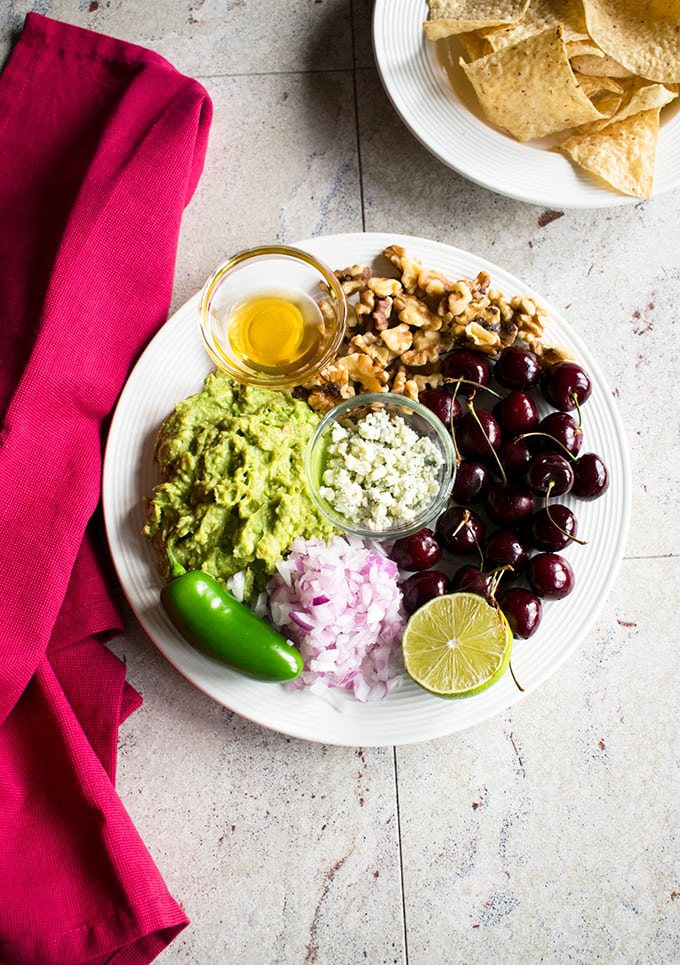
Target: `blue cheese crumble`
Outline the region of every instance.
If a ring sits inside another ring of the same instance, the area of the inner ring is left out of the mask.
[[[369,413],[356,423],[344,426],[338,423],[332,427],[325,470],[322,475],[321,496],[334,506],[335,511],[355,524],[372,531],[385,530],[410,521],[434,500],[439,490],[439,470],[445,460],[432,440],[415,432],[401,416],[391,415],[383,408]]]

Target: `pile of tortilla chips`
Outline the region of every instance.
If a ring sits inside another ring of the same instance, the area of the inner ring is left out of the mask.
[[[439,40],[456,35],[467,57],[459,60],[488,120],[521,142],[544,137],[555,138],[554,148],[614,189],[632,197],[649,198],[652,193],[661,108],[677,97],[680,83],[680,0],[428,0],[429,14],[423,28],[428,39]]]

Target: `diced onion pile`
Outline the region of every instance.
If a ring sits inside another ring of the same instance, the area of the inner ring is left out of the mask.
[[[305,663],[303,673],[287,686],[296,689],[305,688],[331,701],[337,688],[350,692],[360,701],[382,699],[397,685],[404,675],[400,638],[406,622],[396,563],[389,559],[379,543],[346,536],[336,536],[329,541],[296,539],[287,558],[279,563],[267,589],[269,614],[272,623],[298,647]]]

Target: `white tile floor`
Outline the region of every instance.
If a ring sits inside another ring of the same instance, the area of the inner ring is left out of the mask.
[[[182,0],[160,4],[145,0],[12,0],[0,14],[0,42],[5,52],[29,9],[149,46],[206,84],[216,111],[205,172],[184,219],[173,307],[184,304],[223,255],[249,244],[349,231],[394,231],[444,240],[492,259],[543,293],[591,345],[617,398],[629,437],[634,475],[633,517],[625,560],[597,622],[574,656],[538,690],[511,710],[463,734],[403,748],[353,749],[301,742],[250,724],[201,695],[166,662],[129,616],[129,632],[113,644],[145,702],[121,730],[118,790],[191,925],[158,960],[166,965],[318,965],[566,962],[673,963],[680,961],[680,793],[680,643],[676,607],[680,591],[678,504],[678,306],[680,302],[680,191],[629,207],[569,212],[541,228],[541,209],[500,197],[462,179],[428,154],[403,127],[385,96],[371,58],[369,0]]]

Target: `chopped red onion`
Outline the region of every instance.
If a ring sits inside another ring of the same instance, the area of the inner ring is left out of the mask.
[[[407,619],[402,602],[398,569],[379,542],[338,535],[329,541],[296,539],[292,544],[289,556],[279,563],[267,589],[269,614],[272,623],[298,647],[305,662],[302,674],[287,686],[296,689],[306,688],[331,700],[333,690],[346,690],[362,701],[382,699],[398,685],[404,674],[401,652],[401,637]]]

